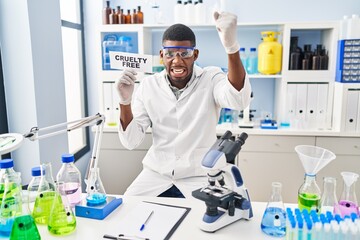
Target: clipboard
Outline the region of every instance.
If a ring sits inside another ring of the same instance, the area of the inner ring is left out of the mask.
[[[138,204],[119,222],[119,226],[117,230],[122,236],[127,237],[131,237],[131,239],[143,239],[158,240],[162,239],[167,240],[171,237],[191,210],[191,208],[187,207],[178,206],[146,201],[143,201]],[[143,223],[144,223],[151,212],[154,212],[149,222],[147,222],[146,226],[142,231],[140,229]]]

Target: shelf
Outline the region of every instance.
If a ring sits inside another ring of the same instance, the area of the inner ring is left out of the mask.
[[[282,78],[282,75],[271,75],[255,74],[248,74],[249,78],[252,79],[273,79]]]

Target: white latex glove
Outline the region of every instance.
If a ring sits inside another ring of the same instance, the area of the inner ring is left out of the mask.
[[[115,86],[120,98],[119,104],[128,105],[131,103],[132,96],[134,89],[134,85],[136,78],[136,71],[132,69],[124,69],[120,77],[117,81]]]
[[[225,49],[225,50],[228,54],[232,54],[236,52],[240,49],[240,46],[237,40],[237,16],[231,13],[226,12],[218,13],[217,10],[214,14],[215,24],[221,41]]]

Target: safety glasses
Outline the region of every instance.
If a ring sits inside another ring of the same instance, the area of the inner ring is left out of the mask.
[[[176,46],[164,46],[163,48],[163,52],[164,56],[168,59],[172,59],[175,58],[176,55],[178,55],[183,59],[189,58],[193,56],[195,48],[195,47]]]

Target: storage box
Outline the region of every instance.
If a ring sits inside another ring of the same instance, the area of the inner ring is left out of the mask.
[[[338,43],[337,65],[336,68],[336,81],[340,82],[349,83],[353,83],[360,82],[360,39],[348,39],[346,40],[339,40]]]

